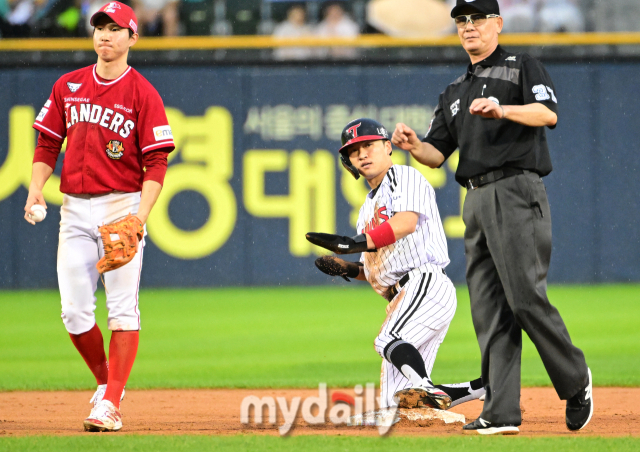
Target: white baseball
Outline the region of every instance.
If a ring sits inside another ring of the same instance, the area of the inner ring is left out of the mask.
[[[38,204],[34,204],[31,208],[32,213],[29,215],[31,219],[35,222],[40,222],[44,220],[46,216],[46,210],[44,206]]]

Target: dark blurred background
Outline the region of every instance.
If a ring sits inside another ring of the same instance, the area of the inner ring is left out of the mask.
[[[141,35],[152,36],[225,35],[330,36],[347,36],[376,33],[411,36],[447,34],[455,31],[448,16],[453,0],[355,0],[335,1],[313,0],[304,2],[284,0],[124,0],[136,10],[140,25]],[[547,32],[640,31],[640,2],[636,0],[500,0],[501,12],[505,20],[505,32]],[[5,37],[76,37],[87,36],[92,32],[88,22],[91,15],[106,2],[101,0],[0,0],[0,36]]]

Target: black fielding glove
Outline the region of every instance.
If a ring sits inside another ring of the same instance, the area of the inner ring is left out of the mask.
[[[331,256],[324,256],[316,259],[315,264],[318,269],[324,273],[331,276],[340,276],[350,283],[348,277],[357,278],[360,272],[360,268],[364,264],[357,262],[357,263],[345,261],[339,258]]]
[[[310,232],[306,234],[306,239],[313,244],[329,250],[337,254],[352,254],[376,250],[368,250],[367,243],[366,234],[361,234],[353,237],[341,236],[333,234],[319,233]]]

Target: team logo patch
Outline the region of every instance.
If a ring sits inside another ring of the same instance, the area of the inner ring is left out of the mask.
[[[388,133],[386,129],[384,128],[377,128],[377,130],[378,134],[385,137],[386,138],[388,138]]]
[[[173,138],[171,128],[169,125],[164,126],[154,127],[153,130],[155,141],[159,141],[172,140]]]
[[[116,2],[111,2],[107,5],[106,5],[103,11],[105,12],[109,12],[114,13],[115,11],[115,9],[121,9],[120,5]]]
[[[450,108],[452,115],[453,116],[454,116],[459,112],[460,108],[460,99],[458,99],[452,104],[451,104]]]
[[[82,83],[75,83],[67,82],[67,85],[69,89],[72,93],[74,93],[81,87]]]
[[[48,99],[39,113],[36,118],[36,121],[41,122],[44,118],[48,112],[49,108],[51,105],[51,101],[52,100]]]
[[[117,140],[110,140],[106,147],[106,152],[109,157],[110,158],[115,160],[120,159],[123,155],[125,150],[122,142]]]
[[[508,57],[507,57],[505,61],[514,61],[515,63],[516,59],[516,56],[510,56]]]
[[[361,126],[361,123],[359,123],[347,129],[346,133],[349,137],[350,135],[350,139],[353,139],[358,137],[358,133],[357,129]]]
[[[36,118],[36,121],[41,122],[44,118],[48,112],[48,108],[44,107],[43,107]]]

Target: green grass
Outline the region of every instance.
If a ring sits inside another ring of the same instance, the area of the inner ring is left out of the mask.
[[[128,384],[130,388],[265,387],[317,387],[319,382],[326,382],[331,388],[379,381],[380,358],[373,349],[373,340],[384,317],[385,302],[364,285],[347,288],[263,288],[143,290],[141,294],[142,328],[139,354]],[[55,291],[0,292],[0,390],[25,390],[88,389],[94,387],[94,380],[69,339],[60,318],[59,296]],[[636,326],[640,313],[640,285],[605,285],[601,286],[557,286],[550,289],[550,297],[565,319],[574,343],[583,349],[593,373],[596,386],[617,385],[640,386],[640,329]],[[436,360],[432,379],[438,382],[464,381],[479,376],[479,351],[471,322],[466,287],[458,289],[458,310]],[[523,385],[550,385],[549,380],[534,347],[526,340],[523,356]],[[101,294],[97,311],[98,323],[108,339],[104,298]]]
[[[388,452],[392,450],[427,452],[432,451],[511,451],[517,448],[518,452],[525,452],[545,450],[560,450],[564,452],[602,452],[609,451],[622,452],[639,450],[640,442],[638,438],[625,437],[621,438],[575,437],[542,438],[507,437],[501,438],[461,437],[434,438],[422,437],[347,437],[325,436],[303,436],[284,438],[269,436],[241,436],[221,437],[199,436],[161,436],[105,435],[98,436],[48,437],[44,436],[13,438],[0,438],[0,451],[56,451],[89,450],[93,452],[164,451],[266,451],[284,452],[293,451],[321,452],[365,450],[372,452]]]

